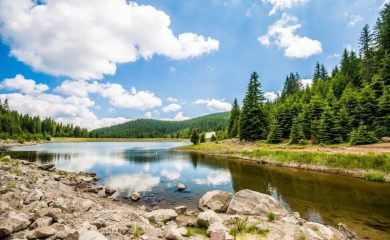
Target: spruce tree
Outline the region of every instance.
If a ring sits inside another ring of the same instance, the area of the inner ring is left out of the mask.
[[[368,130],[366,126],[362,123],[361,123],[359,127],[351,132],[351,136],[350,143],[352,145],[358,145],[375,143],[378,141],[374,133]]]
[[[363,68],[362,67],[363,73],[363,78],[365,83],[367,83],[371,82],[371,80],[373,73],[373,35],[368,25],[369,24],[366,24],[363,29],[361,33],[359,41],[360,49],[360,57],[362,58]]]
[[[263,109],[263,102],[265,99],[261,90],[261,85],[258,79],[258,75],[255,71],[251,76],[246,95],[244,99],[240,119],[240,128],[239,132],[240,140],[244,140],[253,141],[261,139],[265,139],[267,134],[267,118],[265,113]]]
[[[191,134],[191,136],[190,141],[195,145],[197,145],[199,142],[199,135],[197,129],[194,129]]]
[[[237,99],[234,99],[233,105],[231,110],[228,128],[227,130],[227,134],[229,138],[234,138],[238,136],[238,131],[240,115],[240,107],[239,107]]]
[[[281,143],[283,141],[282,134],[282,130],[281,126],[278,123],[276,119],[275,119],[271,125],[269,133],[267,138],[267,142],[273,144]]]
[[[313,76],[313,83],[315,83],[319,80],[321,80],[321,66],[319,62],[316,62],[316,63]]]
[[[322,114],[320,122],[319,140],[321,143],[328,144],[332,144],[339,143],[341,140],[340,127],[337,122],[335,117],[334,114],[329,107],[327,107]]]
[[[300,144],[304,143],[305,139],[305,135],[304,135],[302,127],[297,118],[295,118],[292,125],[290,136],[289,144]]]

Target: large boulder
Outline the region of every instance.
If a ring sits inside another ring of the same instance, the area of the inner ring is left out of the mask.
[[[207,227],[213,224],[214,223],[218,222],[222,223],[223,222],[222,218],[217,215],[213,210],[208,210],[204,212],[202,212],[198,215],[197,224],[200,226]]]
[[[161,222],[165,223],[169,221],[174,220],[176,219],[178,215],[174,210],[170,209],[158,209],[160,210],[155,210],[151,212],[146,213],[145,216],[145,217],[149,219],[149,221],[156,222]]]
[[[41,239],[49,237],[55,234],[56,232],[52,227],[46,226],[41,226],[43,227],[38,227],[38,228],[32,231],[27,235],[27,239]]]
[[[10,235],[14,232],[17,232],[26,229],[30,224],[29,216],[26,214],[21,212],[17,212],[11,211],[4,215],[4,216],[0,217],[0,238],[2,238],[6,237]]]
[[[309,239],[313,238],[316,239],[316,238],[320,239],[329,240],[335,239],[335,235],[333,231],[329,228],[321,224],[312,222],[307,222],[303,224],[304,232],[311,238]]]
[[[199,203],[199,208],[205,211],[210,209],[215,211],[216,212],[226,212],[230,202],[232,200],[233,194],[225,191],[215,190],[214,191],[210,191],[205,194],[200,198]]]
[[[229,214],[252,215],[266,215],[271,212],[272,212],[278,215],[284,215],[289,212],[281,206],[275,199],[268,195],[246,189],[235,193],[229,205],[226,213]]]
[[[36,201],[40,201],[43,196],[43,194],[39,189],[35,189],[31,191],[30,191],[26,198],[25,197],[24,204],[29,204]]]

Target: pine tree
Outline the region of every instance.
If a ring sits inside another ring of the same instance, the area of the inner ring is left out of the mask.
[[[234,99],[233,105],[231,110],[228,128],[227,130],[227,134],[229,138],[234,138],[238,136],[238,131],[240,115],[240,107],[239,107],[237,99]]]
[[[373,34],[372,34],[368,24],[366,24],[363,29],[361,33],[359,41],[360,49],[360,57],[362,58],[363,66],[363,78],[365,83],[370,83],[372,78],[373,72]]]
[[[365,125],[364,124],[360,124],[360,126],[356,129],[354,129],[351,133],[350,145],[358,145],[375,143],[378,141],[373,132],[369,131]]]
[[[199,135],[197,129],[194,129],[192,132],[190,140],[194,145],[197,145],[199,142]]]
[[[247,140],[252,141],[266,138],[267,132],[267,118],[265,113],[263,110],[263,102],[265,99],[261,90],[261,85],[258,80],[258,76],[256,72],[252,73],[247,92],[243,102],[242,112],[240,118],[240,131],[239,129],[240,140]]]
[[[201,133],[200,136],[200,143],[205,143],[206,142],[205,133]]]
[[[332,144],[339,143],[341,140],[340,127],[337,122],[335,117],[334,114],[329,107],[327,107],[322,114],[321,118],[320,123],[319,142],[327,144]]]
[[[364,87],[359,95],[358,99],[359,103],[359,110],[358,119],[363,122],[366,126],[371,126],[373,123],[377,115],[378,101],[375,95],[375,92],[371,89],[369,85],[364,86]]]
[[[323,82],[324,81],[328,80],[329,76],[328,77],[328,73],[324,65],[322,63],[321,65],[320,74],[320,78]]]
[[[271,125],[269,133],[267,138],[267,142],[273,144],[281,143],[283,141],[282,134],[282,130],[281,126],[278,123],[276,119],[275,119]]]
[[[319,62],[316,62],[316,63],[313,76],[313,83],[315,83],[320,80],[321,80],[321,66]]]
[[[295,118],[292,125],[290,136],[289,144],[300,144],[304,143],[305,139],[305,135],[304,135],[302,127],[297,118]]]
[[[341,138],[344,142],[348,140],[351,127],[349,114],[345,107],[343,107],[338,111],[337,116],[338,125],[340,126],[340,136]]]

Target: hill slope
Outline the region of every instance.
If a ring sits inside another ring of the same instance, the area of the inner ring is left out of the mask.
[[[185,138],[189,137],[191,129],[195,128],[202,132],[207,131],[217,131],[225,129],[227,127],[230,113],[227,112],[223,113],[217,113],[199,117],[183,121],[167,121],[148,119],[140,119],[131,121],[121,124],[94,130],[90,133],[91,136],[96,137],[128,138],[147,138],[168,137]]]

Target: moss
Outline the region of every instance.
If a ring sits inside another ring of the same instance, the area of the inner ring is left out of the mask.
[[[368,181],[379,182],[383,182],[384,180],[384,175],[380,173],[372,172],[368,172],[364,174],[364,178]]]
[[[273,212],[269,212],[267,215],[268,221],[272,221],[276,220],[276,216]]]

